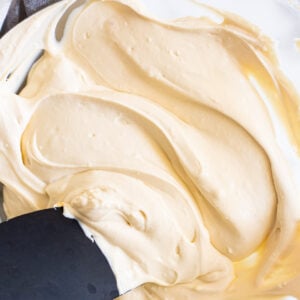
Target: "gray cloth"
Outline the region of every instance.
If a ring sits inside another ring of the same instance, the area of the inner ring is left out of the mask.
[[[0,37],[2,36],[8,31],[20,22],[31,15],[47,6],[55,3],[60,1],[62,0],[12,0],[12,1],[2,28],[0,33]]]

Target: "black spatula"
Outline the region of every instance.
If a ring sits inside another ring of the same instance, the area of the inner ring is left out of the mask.
[[[24,215],[0,224],[0,299],[5,300],[38,300],[59,299],[66,300],[113,299],[118,296],[116,281],[112,271],[105,257],[97,246],[85,236],[77,221],[65,218],[62,213],[62,209],[48,209]]]

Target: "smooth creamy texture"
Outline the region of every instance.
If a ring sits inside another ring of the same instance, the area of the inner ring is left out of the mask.
[[[295,41],[295,45],[300,52],[300,39],[296,39]]]
[[[117,1],[69,1],[62,2],[33,17],[8,35],[0,43],[1,94],[0,143],[1,181],[4,185],[5,211],[9,217],[63,203],[65,215],[79,220],[87,235],[91,235],[106,255],[116,275],[120,292],[125,292],[145,283],[119,299],[196,299],[202,296],[211,299],[278,299],[284,296],[300,297],[300,241],[298,225],[300,214],[300,127],[299,98],[294,88],[280,72],[269,40],[238,17],[214,12],[225,19],[220,25],[207,18],[186,18],[167,23],[156,21]],[[25,85],[21,85],[24,75],[35,60]],[[67,19],[64,11],[74,11]]]

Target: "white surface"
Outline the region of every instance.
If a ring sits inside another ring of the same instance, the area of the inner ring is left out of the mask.
[[[11,0],[0,0],[0,30],[1,30],[3,23],[5,19],[5,17],[9,8],[9,6],[11,2]]]

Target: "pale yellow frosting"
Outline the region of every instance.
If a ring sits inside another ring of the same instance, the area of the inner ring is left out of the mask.
[[[92,237],[107,257],[116,276],[120,293],[126,293],[120,299],[233,299],[282,299],[286,296],[300,297],[300,236],[298,226],[300,214],[300,125],[299,98],[293,86],[281,73],[270,40],[238,17],[215,11],[224,20],[219,24],[207,18],[191,18],[162,22],[144,15],[138,6],[131,7],[120,1],[83,1],[65,0],[36,15],[14,30],[0,41],[0,116],[0,180],[4,185],[4,207],[9,218],[31,211],[55,206],[63,202],[65,216],[77,218],[88,236]],[[25,83],[24,78],[34,62]]]

